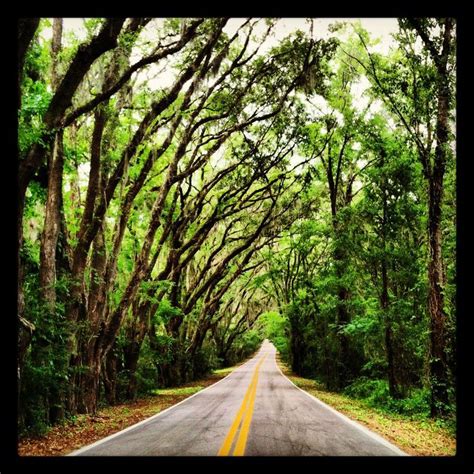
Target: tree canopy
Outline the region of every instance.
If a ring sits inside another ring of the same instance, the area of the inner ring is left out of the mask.
[[[264,337],[270,338],[296,373],[317,378],[329,388],[358,395],[370,390],[401,411],[414,398],[433,416],[451,416],[454,410],[456,205],[455,200],[455,23],[451,18],[400,19],[389,52],[376,52],[376,42],[358,22],[335,23],[326,38],[315,36],[313,22],[278,41],[271,38],[281,20],[248,18],[230,26],[230,18],[96,18],[82,20],[82,37],[65,27],[63,19],[21,19],[18,24],[18,326],[19,427],[36,431],[76,413],[94,413],[100,403],[113,404],[156,388],[190,381],[216,367],[233,364],[254,352]]]

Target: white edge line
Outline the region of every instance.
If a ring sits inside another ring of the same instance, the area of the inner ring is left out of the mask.
[[[85,446],[66,455],[67,456],[75,456],[84,452],[90,449],[108,441],[125,433],[160,416],[169,411],[175,408],[179,405],[186,402],[192,398],[215,386],[227,378],[249,362],[253,360],[255,356],[249,360],[236,368],[231,372],[223,378],[199,391],[194,394],[156,414],[132,425],[122,430],[112,434],[91,444]]]
[[[355,421],[349,418],[335,409],[299,387],[286,376],[281,370],[274,356],[275,364],[282,375],[284,377],[294,386],[299,390],[312,399],[348,423],[355,427],[369,436],[373,439],[381,443],[385,446],[391,449],[397,453],[403,456],[409,456],[409,455],[391,443],[381,436],[377,434]],[[276,357],[276,351],[275,354]]]

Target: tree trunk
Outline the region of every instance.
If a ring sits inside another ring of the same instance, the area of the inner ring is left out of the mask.
[[[453,19],[447,19],[445,24],[442,53],[437,60],[438,78],[438,99],[436,133],[436,146],[433,170],[429,185],[429,243],[430,259],[428,271],[429,281],[429,291],[428,302],[431,324],[431,346],[430,371],[432,391],[431,416],[442,416],[446,414],[449,401],[448,391],[449,383],[448,367],[446,357],[446,340],[445,327],[446,315],[444,307],[444,297],[443,293],[445,281],[444,268],[442,254],[442,239],[441,226],[444,177],[449,144],[449,115],[450,101],[449,80],[447,70],[447,65],[451,49],[451,33],[453,25]]]
[[[53,145],[52,155],[50,159],[47,200],[46,205],[44,227],[41,241],[39,277],[41,295],[45,310],[56,316],[56,252],[61,223],[62,183],[64,158],[62,146],[62,132],[58,132]],[[50,423],[54,423],[64,417],[64,387],[58,382],[52,385],[48,398]],[[47,340],[41,338],[36,342],[40,346],[46,348],[51,343]],[[55,367],[60,372],[65,368]]]
[[[290,345],[291,345],[291,363],[292,371],[298,375],[305,375],[301,372],[303,371],[303,366],[302,361],[304,356],[303,351],[303,342],[300,333],[299,329],[293,321],[292,325]]]
[[[56,137],[50,162],[50,170],[48,182],[48,190],[45,214],[44,228],[41,241],[39,278],[42,297],[46,305],[53,311],[56,299],[55,283],[56,279],[56,250],[60,227],[60,210],[64,157],[62,147],[62,132],[59,132]]]
[[[85,368],[85,372],[80,375],[80,395],[78,398],[77,409],[77,413],[96,414],[99,396],[100,367],[101,367],[99,356],[93,354],[89,354],[88,360],[84,361],[83,367]]]
[[[112,406],[116,404],[117,400],[117,392],[116,388],[117,376],[117,356],[115,350],[115,345],[107,354],[105,358],[103,369],[103,375],[102,379],[104,383],[104,387],[105,397],[108,404]]]
[[[430,259],[428,267],[429,292],[428,297],[428,306],[430,318],[430,364],[431,400],[431,413],[433,417],[445,415],[449,401],[448,391],[449,381],[448,369],[445,350],[446,346],[445,324],[446,316],[444,305],[443,289],[445,280],[442,253],[442,237],[441,228],[443,185],[448,149],[450,143],[449,130],[449,113],[451,105],[451,97],[449,82],[448,62],[454,46],[452,38],[452,33],[454,26],[454,18],[447,18],[438,20],[439,27],[444,26],[441,44],[434,42],[418,19],[414,18],[408,20],[410,24],[416,31],[428,50],[436,67],[437,77],[436,85],[437,93],[436,136],[436,146],[434,160],[432,168],[424,150],[419,145],[419,158],[424,170],[424,175],[428,182],[428,205],[429,209],[428,228],[429,253]]]
[[[431,408],[431,416],[444,416],[449,401],[448,392],[448,375],[445,349],[446,345],[445,325],[446,317],[444,309],[444,298],[443,294],[444,284],[444,275],[441,248],[442,237],[441,232],[441,211],[442,177],[440,183],[433,183],[430,190],[429,231],[429,241],[430,259],[428,271],[429,281],[429,289],[428,302],[430,317],[430,326],[431,332],[430,341],[431,345],[430,364],[430,374],[432,391]]]
[[[103,279],[106,268],[106,255],[105,240],[102,226],[94,241],[93,252],[91,263],[91,281],[89,291],[89,297],[87,305],[87,317],[86,326],[83,332],[79,334],[79,361],[81,365],[81,370],[86,369],[86,373],[79,376],[79,386],[78,411],[84,413],[95,413],[97,406],[99,392],[100,370],[102,360],[104,355],[98,342],[98,335],[103,327],[106,298]]]
[[[60,52],[61,48],[62,33],[63,27],[63,18],[53,18],[53,34],[51,48],[52,63],[51,68],[51,82],[54,90],[56,90],[58,83],[58,73],[57,69],[58,63],[58,56]]]
[[[137,385],[136,372],[138,364],[140,354],[141,342],[136,340],[132,341],[124,347],[124,368],[127,374],[128,378],[128,383],[126,391],[126,398],[129,400],[134,400],[137,395]]]

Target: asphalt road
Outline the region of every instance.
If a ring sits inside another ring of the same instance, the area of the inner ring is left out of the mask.
[[[275,359],[276,348],[266,340],[256,356],[232,372],[229,376],[178,404],[152,417],[71,454],[83,456],[291,456],[396,456],[404,453],[379,436],[347,418],[295,386],[280,372]]]

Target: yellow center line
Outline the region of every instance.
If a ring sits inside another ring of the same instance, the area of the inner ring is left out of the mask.
[[[258,380],[258,371],[259,367],[257,367],[255,374],[255,379],[249,399],[248,403],[248,407],[241,427],[234,452],[234,456],[242,456],[244,455],[247,439],[252,418]]]
[[[264,355],[257,364],[250,384],[246,392],[241,405],[222,445],[218,453],[219,456],[225,456],[229,454],[236,434],[243,417],[244,419],[233,454],[241,456],[244,453],[250,425],[252,417],[258,379],[258,371],[266,356]]]

